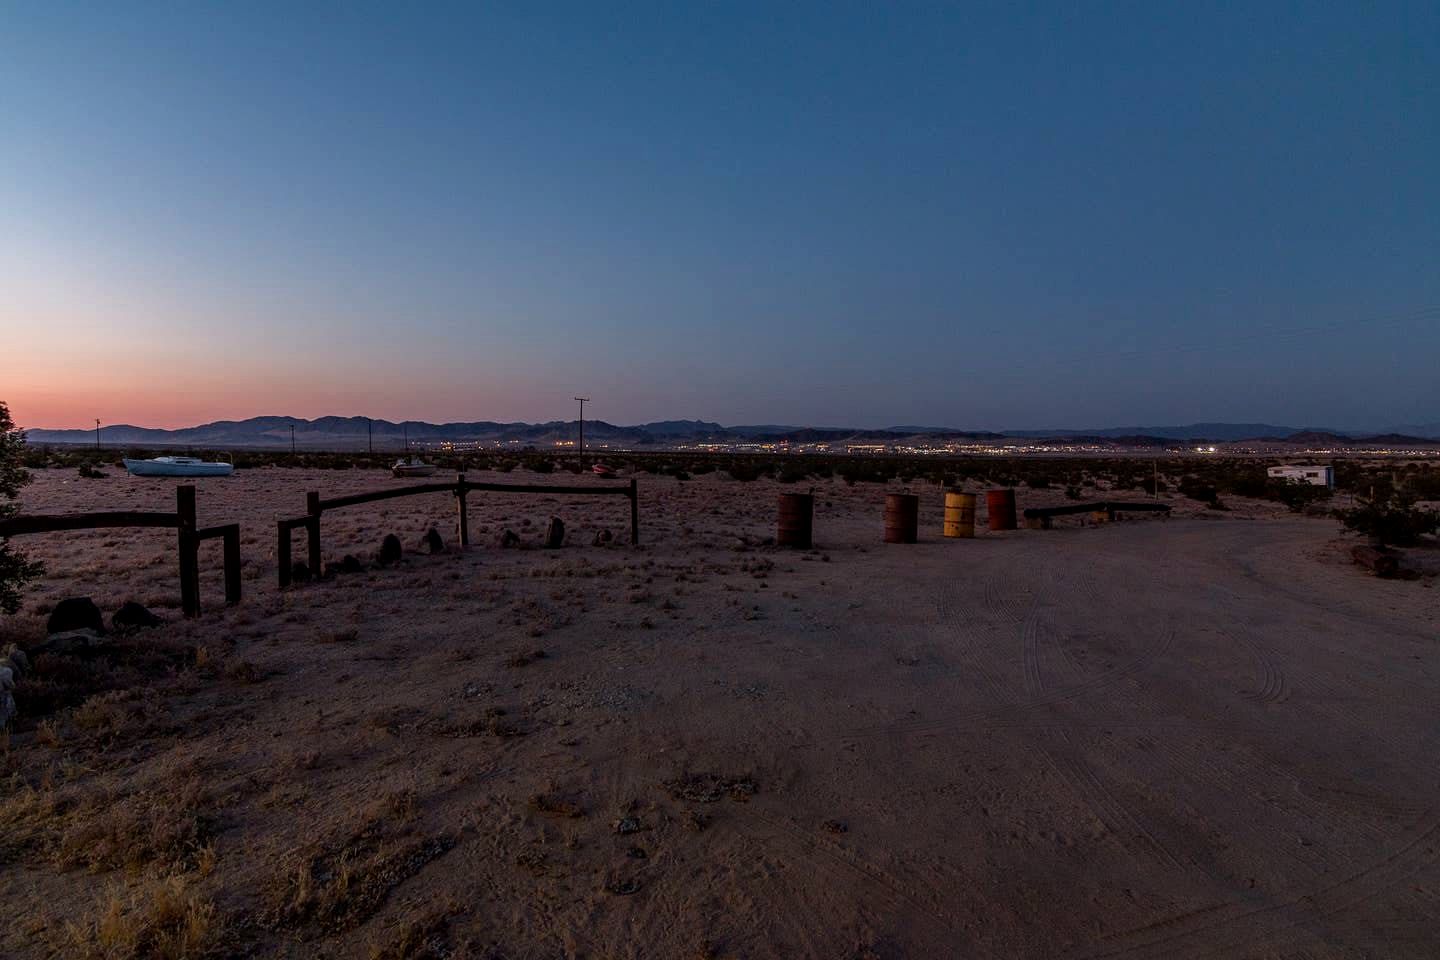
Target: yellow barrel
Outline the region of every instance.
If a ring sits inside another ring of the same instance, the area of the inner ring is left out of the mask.
[[[945,495],[945,505],[943,531],[945,537],[954,538],[974,538],[975,531],[976,496],[958,491],[947,491]]]

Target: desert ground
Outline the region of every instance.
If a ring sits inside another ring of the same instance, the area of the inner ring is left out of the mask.
[[[940,490],[922,485],[921,543],[881,543],[884,485],[816,481],[815,549],[795,552],[773,546],[778,482],[640,477],[642,545],[630,547],[625,499],[471,494],[472,547],[455,548],[453,501],[443,495],[399,499],[325,515],[326,559],[369,555],[394,531],[410,551],[402,564],[280,590],[275,583],[275,519],[303,514],[306,489],[334,495],[398,483],[380,472],[265,469],[197,482],[201,524],[243,523],[245,601],[224,607],[217,543],[202,548],[204,615],[180,618],[172,532],[118,529],[16,539],[49,569],[0,639],[40,643],[49,609],[64,596],[89,595],[108,613],[135,599],[166,619],[81,665],[38,657],[5,748],[0,793],[0,955],[579,958],[1277,958],[1436,957],[1440,940],[1440,594],[1434,580],[1380,581],[1350,563],[1336,523],[1242,500],[1223,513],[1176,498],[1174,517],[942,539]],[[32,513],[173,507],[175,481],[39,470],[22,503]],[[551,515],[569,527],[563,549],[538,547]],[[434,557],[415,549],[432,524],[451,546]],[[1059,492],[1019,490],[1020,506],[1064,503]],[[497,482],[577,482],[519,473],[471,476]],[[506,528],[521,536],[519,549],[496,546]]]

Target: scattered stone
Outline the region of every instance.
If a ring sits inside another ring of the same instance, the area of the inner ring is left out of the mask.
[[[635,817],[628,816],[619,819],[614,822],[612,826],[613,831],[618,835],[627,835],[639,832],[644,829],[640,820]]]
[[[848,827],[844,822],[833,819],[827,819],[822,824],[822,828],[827,832],[833,834],[842,834],[848,832]]]
[[[125,632],[130,630],[155,627],[162,623],[161,619],[139,603],[134,601],[126,601],[121,608],[112,615],[112,627],[118,632]]]
[[[342,559],[340,566],[341,570],[346,573],[359,573],[364,571],[364,566],[358,557],[352,554],[347,554]]]
[[[608,528],[597,531],[593,543],[594,546],[602,546],[610,543],[613,539],[613,534]]]
[[[685,828],[693,832],[703,832],[709,825],[711,818],[706,814],[691,810],[686,810],[682,821]]]
[[[565,534],[565,527],[563,521],[557,517],[552,517],[548,524],[543,545],[548,549],[557,549],[562,546]]]
[[[525,666],[537,660],[546,658],[546,652],[542,649],[536,649],[527,653],[516,654],[508,658],[505,662],[506,666],[516,668]]]
[[[93,630],[96,634],[104,634],[105,630],[102,612],[89,596],[62,599],[55,607],[51,613],[47,623],[47,633],[54,634],[83,629]]]
[[[627,851],[627,856],[633,859],[647,859],[647,852],[642,848],[638,846],[632,846]]]
[[[46,653],[57,654],[77,654],[86,652],[103,644],[105,639],[97,631],[87,628],[51,633],[41,649]]]
[[[292,564],[291,571],[291,580],[295,583],[303,583],[308,582],[311,578],[311,571],[307,563],[303,561],[296,561]]]
[[[499,539],[499,546],[503,548],[511,548],[518,547],[521,541],[519,535],[512,530],[506,529],[501,535]]]
[[[666,781],[665,785],[673,798],[702,803],[714,803],[727,796],[737,802],[745,802],[759,790],[751,777],[728,778],[713,774],[695,774]]]
[[[13,668],[5,664],[0,664],[0,691],[13,691],[17,679]]]
[[[0,727],[7,726],[17,711],[16,703],[12,694],[7,690],[5,691],[0,691]]]
[[[392,533],[387,535],[382,542],[377,559],[380,566],[385,567],[399,563],[403,554],[403,548],[399,537]]]
[[[436,528],[432,526],[427,532],[422,539],[422,546],[427,549],[428,553],[432,555],[440,554],[445,552],[446,546],[442,537]]]
[[[620,878],[616,877],[607,881],[605,885],[606,891],[612,894],[622,896],[634,894],[640,890],[641,886],[640,881],[635,878]]]

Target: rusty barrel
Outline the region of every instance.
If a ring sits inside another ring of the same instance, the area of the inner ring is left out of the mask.
[[[918,519],[919,499],[918,495],[906,494],[887,494],[886,499],[884,517],[884,542],[912,544],[917,542],[918,534]]]
[[[781,546],[809,549],[812,544],[813,518],[813,495],[788,493],[779,495],[779,506],[777,536],[777,544]]]
[[[1014,530],[1017,528],[1015,494],[1014,489],[988,490],[986,496],[987,501],[988,523],[989,530],[993,532]]]
[[[946,491],[943,531],[946,538],[973,538],[975,534],[976,495],[955,491]]]

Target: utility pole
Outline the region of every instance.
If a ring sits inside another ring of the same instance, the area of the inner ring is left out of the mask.
[[[583,469],[584,442],[583,425],[583,417],[584,405],[590,398],[576,397],[574,399],[579,401],[578,442],[578,462]]]
[[[99,450],[101,446],[101,421],[97,417],[95,421],[96,425],[96,449]]]
[[[367,441],[368,453],[373,455],[373,421],[367,417]]]
[[[292,456],[295,456],[296,451],[295,428],[292,423],[289,428],[290,430],[290,435],[292,451]]]
[[[1158,472],[1158,457],[1154,461],[1154,467],[1152,493],[1152,498],[1158,498],[1159,489]]]

